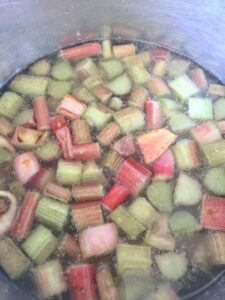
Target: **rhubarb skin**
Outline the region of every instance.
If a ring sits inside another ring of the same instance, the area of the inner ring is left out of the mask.
[[[64,255],[66,255],[70,257],[71,258],[76,259],[80,259],[81,255],[78,241],[73,235],[66,233],[62,239],[60,244],[58,248],[60,252]]]
[[[152,174],[150,170],[145,167],[141,164],[137,162],[133,159],[127,159],[121,166],[117,174],[116,178],[117,182],[126,187],[131,194],[135,196],[139,194],[139,192],[143,190],[150,180]]]
[[[130,156],[136,153],[136,149],[133,136],[131,135],[127,135],[123,137],[115,142],[113,146],[113,149],[119,153],[120,155],[125,156]]]
[[[161,107],[160,103],[156,101],[150,101],[152,100],[148,101],[147,101],[145,105],[146,111],[146,124],[148,129],[158,129],[162,127],[163,121]]]
[[[113,210],[116,208],[125,201],[130,194],[127,188],[119,184],[114,184],[107,194],[102,198],[101,202],[104,208],[111,211],[112,210]]]
[[[205,196],[202,203],[201,222],[203,228],[215,230],[225,230],[225,217],[224,219],[225,213],[225,198],[219,197],[209,196]]]
[[[83,161],[92,160],[100,158],[101,154],[101,149],[98,143],[90,143],[88,144],[78,144],[73,146],[73,158],[76,160]]]
[[[153,180],[168,180],[174,177],[174,159],[172,151],[168,149],[168,150],[161,155],[153,164]]]
[[[139,145],[142,154],[143,154],[145,162],[149,164],[153,162],[165,152],[170,146],[170,145],[174,143],[177,138],[177,135],[173,134],[172,132],[165,128],[161,128],[163,129],[158,129],[142,134],[137,137],[137,141]]]

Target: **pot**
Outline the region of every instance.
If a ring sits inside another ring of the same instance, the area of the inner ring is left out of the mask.
[[[117,39],[128,40],[147,41],[153,44],[165,46],[194,60],[218,78],[221,82],[225,83],[225,44],[223,40],[225,29],[225,8],[222,1],[216,0],[203,1],[199,0],[191,0],[187,1],[179,0],[82,0],[0,0],[0,38],[1,42],[0,57],[0,88],[18,72],[37,59],[61,48],[80,42],[112,36]],[[8,280],[3,273],[0,273],[0,300],[31,300],[33,297],[27,282],[23,283],[25,292]],[[225,289],[225,277],[222,272],[200,292],[187,299],[195,300],[213,300],[224,299]]]

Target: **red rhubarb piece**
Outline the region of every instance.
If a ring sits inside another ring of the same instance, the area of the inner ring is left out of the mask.
[[[78,60],[87,57],[93,56],[100,55],[102,51],[101,46],[100,44],[96,42],[91,42],[93,43],[87,43],[82,45],[76,46],[69,48],[61,50],[61,52],[60,52],[62,57],[69,60]]]
[[[79,259],[81,255],[78,240],[73,235],[66,233],[62,239],[60,244],[59,247],[59,251],[63,253],[65,256],[65,254],[70,257],[74,259]]]
[[[168,180],[174,177],[174,158],[172,153],[169,149],[161,155],[153,164],[153,180]]]
[[[113,148],[116,151],[121,155],[124,156],[129,156],[133,155],[136,151],[134,140],[132,135],[126,135],[114,143]]]
[[[124,202],[130,194],[127,188],[119,184],[114,184],[107,194],[102,198],[101,202],[105,209],[106,208],[108,210],[112,210],[114,209]]]
[[[157,129],[162,127],[163,121],[161,109],[160,103],[156,101],[147,101],[145,105],[146,105],[146,122],[148,129]]]
[[[101,154],[101,149],[99,145],[99,143],[90,143],[86,144],[77,144],[73,146],[73,158],[76,160],[82,161],[93,160],[100,158]]]

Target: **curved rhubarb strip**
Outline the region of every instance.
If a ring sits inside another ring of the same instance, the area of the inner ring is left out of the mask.
[[[14,195],[9,192],[5,191],[0,191],[0,197],[5,197],[9,200],[10,204],[8,211],[3,215],[0,218],[0,234],[3,234],[7,232],[10,228],[14,220],[16,214],[17,208],[17,200]]]

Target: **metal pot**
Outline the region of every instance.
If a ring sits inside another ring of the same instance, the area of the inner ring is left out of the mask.
[[[150,41],[151,43],[163,45],[183,54],[197,62],[225,83],[225,44],[223,40],[225,29],[225,7],[221,0],[192,0],[186,1],[178,0],[65,0],[0,0],[0,39],[1,43],[0,54],[0,87],[4,85],[10,78],[33,61],[57,49],[79,42],[106,37],[110,34],[109,25],[112,29],[112,37],[126,39],[133,39],[141,41]],[[7,300],[33,299],[27,296],[17,289],[14,283],[10,282],[4,275],[0,273],[0,300]],[[224,299],[225,289],[225,278],[221,276],[203,292],[192,298],[194,300],[213,300]]]

